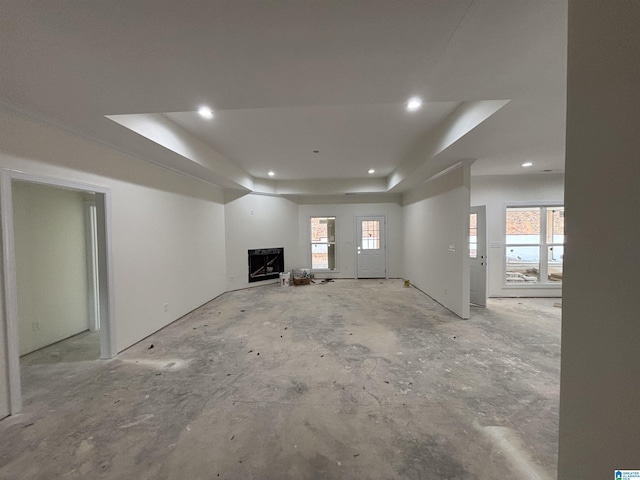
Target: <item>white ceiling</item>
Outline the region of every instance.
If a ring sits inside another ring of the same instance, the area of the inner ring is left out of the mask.
[[[277,178],[287,180],[349,178],[365,177],[370,167],[376,170],[375,176],[388,176],[398,160],[406,153],[407,147],[420,139],[422,135],[443,121],[459,104],[455,102],[440,102],[429,104],[409,116],[403,104],[348,105],[229,110],[217,111],[213,121],[204,121],[197,113],[189,112],[164,114],[170,119],[237,164],[252,176],[266,178],[268,169],[277,172]]]
[[[4,0],[0,17],[1,67],[0,99],[3,108],[37,116],[108,145],[225,188],[302,194],[400,191],[462,159],[475,159],[472,174],[522,174],[521,162],[534,161],[528,172],[563,171],[564,161],[567,8],[566,0],[300,0],[296,1],[240,0],[181,1],[135,0],[32,1]],[[423,97],[426,103],[420,112],[406,113],[404,102],[414,94]],[[216,116],[207,122],[194,113],[202,103],[213,107]],[[276,171],[275,180],[267,180],[266,171]],[[377,169],[372,179],[366,172],[369,168]]]

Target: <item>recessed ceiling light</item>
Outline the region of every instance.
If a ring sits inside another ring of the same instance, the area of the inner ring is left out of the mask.
[[[275,172],[274,171],[270,171],[266,174],[271,177],[275,176]]]
[[[368,172],[369,174],[373,174],[375,173],[375,169],[369,169]]]
[[[422,104],[422,99],[418,97],[413,97],[408,100],[406,108],[407,108],[407,111],[411,112],[416,111],[421,108]]]
[[[206,106],[201,106],[198,110],[199,115],[206,119],[212,119],[214,115],[212,109]]]
[[[533,162],[532,162],[528,161],[530,162],[526,162],[521,165],[522,167],[527,168],[533,166]]]

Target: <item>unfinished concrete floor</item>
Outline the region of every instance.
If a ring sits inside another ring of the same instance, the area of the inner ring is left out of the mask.
[[[25,405],[21,414],[0,421],[0,479],[338,479],[547,479],[556,478],[560,348],[560,310],[553,299],[492,299],[487,308],[473,308],[470,321],[458,318],[414,288],[405,288],[400,280],[338,280],[332,283],[283,288],[274,284],[225,294],[108,361],[85,360],[82,354],[66,355],[57,344],[58,363],[48,363],[46,349],[22,359]]]

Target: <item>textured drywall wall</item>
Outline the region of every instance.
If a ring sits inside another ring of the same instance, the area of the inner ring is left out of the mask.
[[[565,180],[566,232],[567,240],[564,270],[559,455],[559,480],[614,478],[614,469],[640,469],[640,409],[640,363],[637,350],[640,343],[639,246],[640,230],[640,118],[638,114],[640,66],[640,2],[617,0],[609,2],[577,0],[569,2],[567,136]]]
[[[23,355],[89,329],[85,215],[85,202],[83,193],[24,182],[13,182],[13,213],[19,325],[19,353]]]
[[[115,304],[116,342],[118,351],[122,350],[225,291],[226,268],[223,194],[218,188],[171,172],[144,161],[74,136],[54,128],[7,113],[0,113],[0,167],[33,174],[88,183],[109,188],[112,194],[112,250]]]
[[[318,278],[328,277],[335,278],[355,278],[356,272],[356,216],[384,216],[386,221],[387,273],[388,278],[402,278],[402,207],[397,203],[354,203],[304,204],[305,198],[300,196],[299,216],[298,251],[297,266],[310,268],[311,249],[310,242],[310,217],[315,216],[336,216],[336,272],[318,273]]]
[[[470,281],[468,236],[469,232],[470,180],[469,165],[464,165],[449,173],[426,183],[409,192],[403,196],[404,232],[404,275],[417,287],[461,317],[469,318]]]
[[[285,269],[291,269],[295,264],[298,231],[297,226],[297,205],[288,199],[275,196],[249,194],[231,201],[225,205],[225,218],[227,269],[227,290],[234,290],[245,287],[277,282],[276,280],[248,283],[248,250],[253,249],[283,247],[285,256]]]

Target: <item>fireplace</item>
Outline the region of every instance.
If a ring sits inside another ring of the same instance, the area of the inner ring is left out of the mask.
[[[254,282],[279,278],[279,273],[284,272],[284,248],[267,248],[265,249],[260,249],[248,250],[248,282]]]

